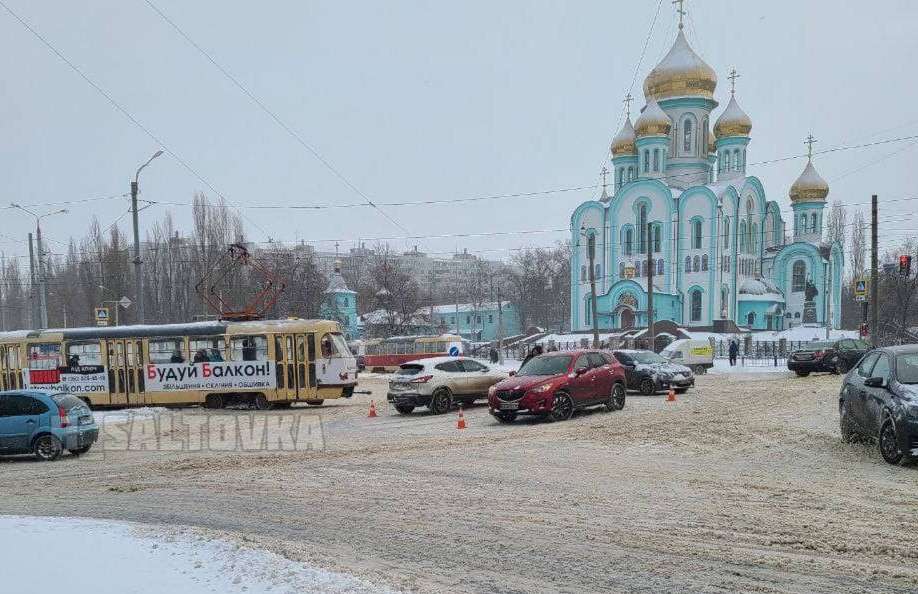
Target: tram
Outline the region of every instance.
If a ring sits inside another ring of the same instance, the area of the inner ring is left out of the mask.
[[[435,336],[409,336],[370,340],[365,345],[365,368],[372,372],[395,372],[401,364],[414,360],[443,356],[458,356],[469,352],[469,343],[460,336],[452,334],[446,334]]]

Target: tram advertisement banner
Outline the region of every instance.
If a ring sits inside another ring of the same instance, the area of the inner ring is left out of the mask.
[[[105,367],[97,365],[81,365],[60,367],[52,369],[27,369],[23,375],[24,379],[24,388],[37,390],[69,392],[77,395],[99,393],[106,393],[108,389],[108,379]]]
[[[145,391],[219,390],[226,389],[276,389],[275,363],[270,361],[221,362],[146,364]]]

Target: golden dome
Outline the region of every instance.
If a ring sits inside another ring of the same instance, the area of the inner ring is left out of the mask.
[[[672,125],[670,118],[662,109],[655,99],[651,99],[636,122],[635,127],[637,137],[659,135],[668,135]]]
[[[825,201],[829,191],[829,187],[827,183],[816,171],[811,160],[808,160],[806,167],[798,178],[791,187],[789,193],[790,198],[793,203],[808,202],[816,202]]]
[[[613,156],[614,157],[636,154],[635,143],[635,130],[629,116],[620,131],[613,139],[610,149]]]
[[[656,67],[649,73],[644,82],[644,92],[647,99],[653,98],[659,100],[672,97],[699,96],[712,99],[717,83],[717,76],[713,69],[702,60],[690,47],[681,28],[672,48]]]
[[[749,117],[739,106],[735,99],[735,96],[731,96],[731,99],[723,113],[718,118],[714,127],[714,131],[717,137],[724,138],[734,136],[748,136],[752,128],[752,123]]]

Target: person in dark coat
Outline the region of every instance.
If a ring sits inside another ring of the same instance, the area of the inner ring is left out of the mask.
[[[531,359],[537,356],[542,355],[544,351],[542,346],[536,343],[529,352],[523,361],[521,367],[527,363]]]
[[[734,339],[730,341],[729,348],[729,360],[730,366],[735,366],[736,364],[739,348],[738,342]]]
[[[499,354],[496,348],[492,347],[491,346],[489,353],[489,359],[492,364],[497,363],[499,360]]]

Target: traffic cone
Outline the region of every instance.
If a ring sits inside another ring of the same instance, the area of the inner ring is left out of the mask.
[[[674,389],[670,387],[667,393],[666,401],[669,402],[675,402],[676,400],[676,395]]]
[[[371,402],[368,415],[369,418],[373,418],[378,416],[377,413],[374,400],[371,400]]]
[[[467,427],[462,407],[460,405],[458,413],[457,429],[463,430]]]

